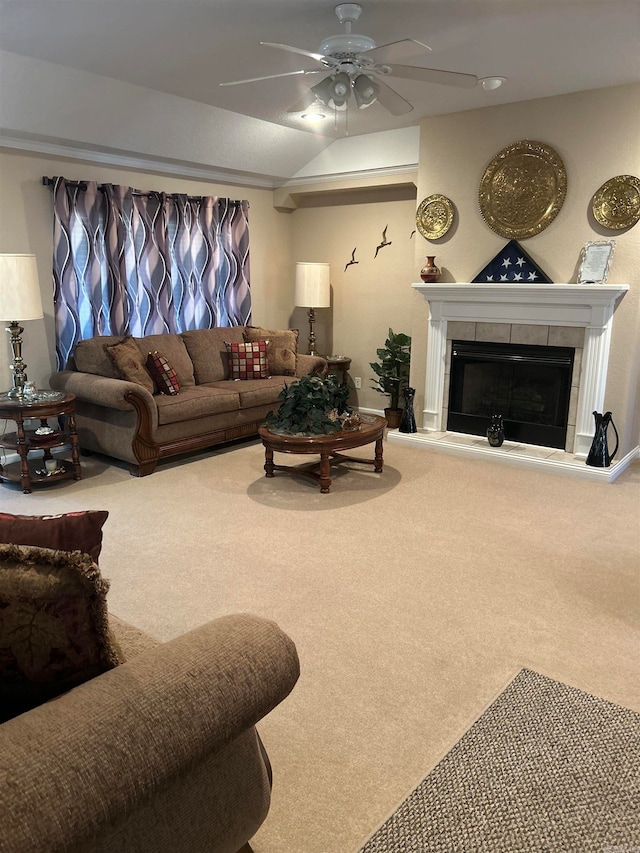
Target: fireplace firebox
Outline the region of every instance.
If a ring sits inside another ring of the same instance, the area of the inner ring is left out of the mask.
[[[574,355],[574,348],[508,344],[452,340],[447,430],[484,436],[494,414],[503,415],[505,438],[512,441],[561,449],[565,449]]]

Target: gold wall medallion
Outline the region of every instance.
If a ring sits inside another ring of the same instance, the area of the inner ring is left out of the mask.
[[[635,225],[640,219],[640,179],[631,175],[618,175],[605,182],[594,195],[592,207],[593,214],[598,223],[610,229],[620,230]]]
[[[512,239],[522,239],[534,236],[544,230],[554,219],[563,205],[567,187],[566,171],[562,159],[552,147],[536,141],[523,140],[505,148],[497,154],[486,168],[479,187],[479,201],[481,214],[491,229],[500,235]]]
[[[421,201],[416,214],[416,224],[419,231],[426,239],[435,240],[445,235],[452,225],[454,214],[454,207],[450,199],[440,194],[434,194]]]

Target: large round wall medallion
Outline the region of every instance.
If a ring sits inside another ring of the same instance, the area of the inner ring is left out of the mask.
[[[480,183],[479,200],[481,214],[491,229],[503,237],[514,239],[529,238],[543,231],[554,219],[563,205],[567,187],[566,171],[562,159],[553,148],[537,141],[524,140],[506,147],[496,155],[487,167]]]
[[[440,194],[434,194],[421,201],[416,214],[416,224],[419,231],[426,239],[433,240],[438,239],[446,234],[452,224],[454,216],[454,207],[450,199]]]
[[[631,175],[618,175],[605,182],[594,195],[592,209],[594,217],[600,224],[610,229],[620,230],[635,225],[640,219],[640,179]]]

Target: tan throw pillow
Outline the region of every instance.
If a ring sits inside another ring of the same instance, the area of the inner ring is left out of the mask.
[[[248,342],[264,339],[268,339],[267,356],[271,374],[296,376],[297,349],[299,332],[297,329],[279,330],[268,330],[258,327],[247,326],[244,332],[244,339]]]
[[[145,359],[132,337],[126,337],[115,344],[106,347],[106,352],[113,363],[118,374],[119,378],[135,383],[143,387],[151,393],[154,393],[154,383],[145,365]]]
[[[109,582],[101,577],[98,566],[88,554],[0,543],[0,720],[5,720],[22,713],[118,665],[123,661],[109,634],[106,600]]]
[[[108,511],[80,511],[64,514],[45,516],[16,515],[0,512],[0,543],[37,546],[62,551],[80,551],[89,554],[97,564],[102,544],[102,528],[108,517]]]
[[[267,341],[262,340],[249,343],[241,343],[225,342],[229,361],[229,378],[233,380],[264,379],[270,377],[267,355]]]
[[[158,351],[148,353],[146,365],[153,380],[155,387],[160,394],[174,396],[179,394],[180,386],[176,371],[170,362]]]

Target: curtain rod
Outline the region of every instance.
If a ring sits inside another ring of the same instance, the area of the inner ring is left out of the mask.
[[[164,193],[158,191],[142,192],[133,190],[132,195],[139,197],[145,197],[150,198],[159,197],[164,195],[166,198],[175,199],[182,197],[182,194]],[[86,191],[88,186],[87,181],[71,181],[65,179],[68,186],[77,188],[81,191]],[[50,177],[42,176],[42,184],[45,186],[53,187],[59,176]],[[201,201],[208,197],[205,196],[196,196],[186,195],[187,200]],[[106,184],[98,184],[99,191],[104,192]],[[229,200],[235,203],[242,203],[242,200]]]

